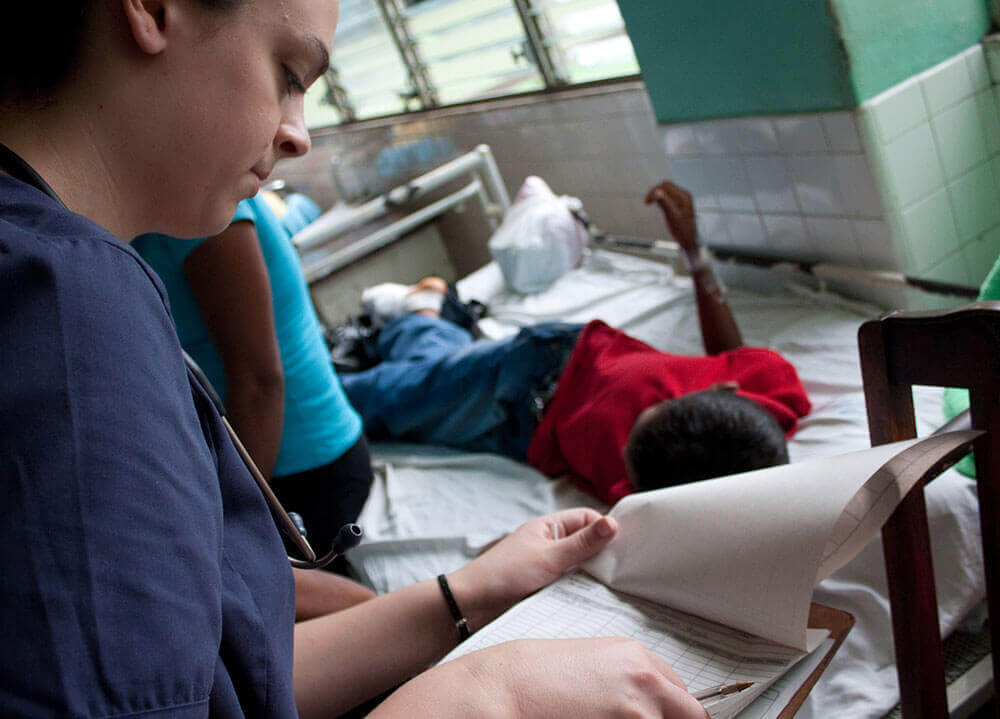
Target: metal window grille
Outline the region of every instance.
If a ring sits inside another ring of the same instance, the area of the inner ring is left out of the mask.
[[[636,74],[639,68],[615,0],[341,0],[341,23],[335,38],[332,63],[336,69],[321,82],[306,110],[311,127],[525,92]]]

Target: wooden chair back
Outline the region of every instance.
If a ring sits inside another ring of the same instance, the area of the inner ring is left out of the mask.
[[[1000,499],[1000,302],[980,302],[955,310],[929,313],[897,312],[864,323],[859,330],[859,351],[872,446],[916,437],[912,387],[916,385],[963,387],[969,389],[971,428],[987,431],[975,443],[975,462],[980,510],[991,641],[994,658],[1000,655],[1000,574],[998,570],[1000,535],[997,504]],[[943,659],[923,486],[919,483],[902,501],[882,530],[900,688],[903,719],[937,719],[948,716]],[[993,661],[994,687],[1000,687],[1000,661]]]

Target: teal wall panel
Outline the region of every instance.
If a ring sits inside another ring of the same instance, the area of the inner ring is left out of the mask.
[[[736,0],[618,0],[659,122],[664,123],[691,121],[719,117],[806,112],[853,108],[864,100],[974,44],[990,28],[986,0],[771,0],[765,3]]]
[[[772,0],[766,3],[726,0],[619,0],[620,7],[659,121],[663,123],[695,120],[715,117],[839,109],[853,106],[854,98],[846,62],[826,0]]]
[[[966,49],[977,42],[990,28],[986,0],[831,0],[831,7],[839,25],[839,31],[849,57],[851,78],[858,102],[862,102],[898,83]]]

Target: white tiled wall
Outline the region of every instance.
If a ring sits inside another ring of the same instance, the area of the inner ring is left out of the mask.
[[[320,132],[313,137],[313,151],[304,158],[281,162],[275,173],[312,194],[323,207],[329,207],[336,199],[328,165],[333,157],[348,158],[353,154],[364,155],[366,150],[402,145],[429,137],[450,139],[459,152],[467,152],[482,142],[490,145],[509,192],[515,193],[526,176],[534,173],[544,178],[557,193],[578,196],[595,221],[606,231],[632,236],[661,237],[665,230],[659,214],[642,203],[647,189],[668,176],[668,165],[659,141],[653,111],[643,83],[632,81],[613,85],[540,96],[523,97],[372,122]]]
[[[701,220],[701,233],[708,244],[740,248],[771,255],[889,269],[897,264],[884,212],[853,113],[838,112],[790,116],[743,118],[661,126],[662,142],[675,180],[693,191]]]
[[[902,271],[911,275],[967,285],[979,285],[1000,252],[1000,87],[992,83],[982,48],[978,45],[884,92],[852,112],[730,119],[659,127],[674,179],[694,190],[700,212],[702,233],[708,243],[786,257]]]
[[[902,268],[911,274],[946,281],[979,285],[1000,251],[1000,88],[992,84],[982,48],[978,45],[892,88],[863,104],[858,111],[859,127],[880,188],[888,220],[901,253]]]
[[[509,191],[515,192],[525,176],[539,173],[557,192],[579,196],[598,225],[612,233],[661,238],[665,232],[659,214],[641,204],[647,188],[667,176],[691,188],[697,197],[703,236],[710,244],[742,248],[782,257],[904,271],[914,275],[972,285],[980,283],[1000,250],[1000,89],[991,82],[982,51],[977,46],[875,97],[855,111],[721,120],[657,127],[645,88],[638,82],[454,108],[323,131],[314,136],[314,151],[304,158],[280,163],[277,173],[328,207],[337,199],[330,172],[330,161],[430,138],[447,138],[460,153],[485,142],[491,146]],[[442,231],[451,248],[457,247],[456,270],[466,272],[488,259],[482,225],[456,215]]]

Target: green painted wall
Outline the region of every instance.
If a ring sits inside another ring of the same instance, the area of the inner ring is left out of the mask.
[[[980,0],[831,0],[831,8],[837,20],[841,37],[848,54],[852,82],[858,102],[867,100],[895,84],[940,62],[975,44],[989,30],[990,22],[986,1]]]
[[[734,116],[804,112],[850,108],[911,75],[933,65],[974,44],[989,28],[986,0],[770,0],[766,3],[743,0],[618,0],[659,121],[665,123]]]
[[[846,108],[852,105],[854,97],[844,56],[824,0],[772,0],[766,3],[743,0],[618,0],[631,39],[659,121],[664,123],[728,116]]]

